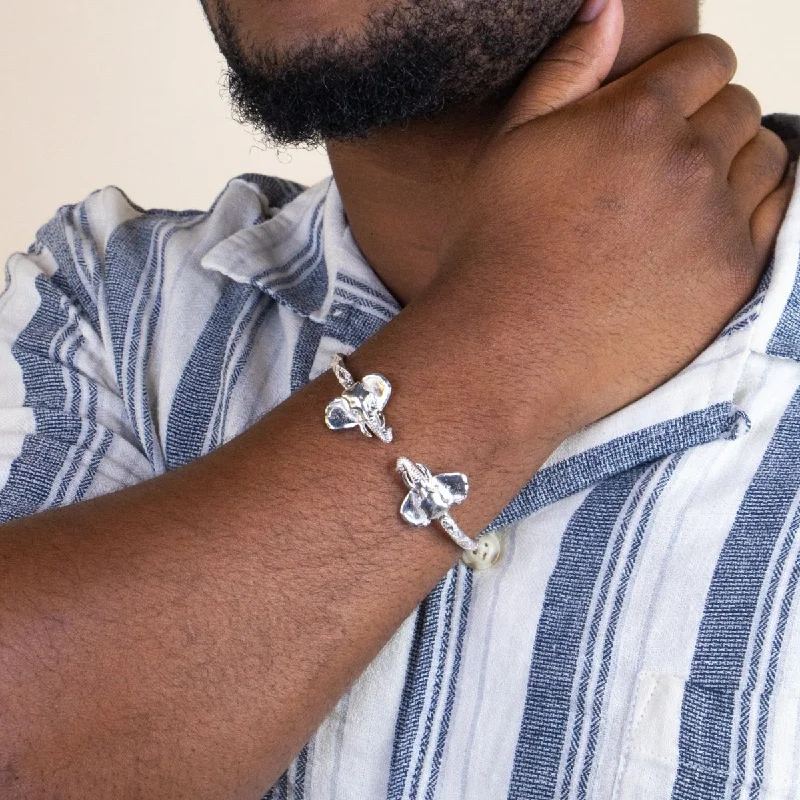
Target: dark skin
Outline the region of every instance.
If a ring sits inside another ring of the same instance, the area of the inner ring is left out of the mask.
[[[327,142],[326,147],[354,237],[367,260],[385,284],[402,303],[406,303],[423,289],[435,275],[442,234],[457,185],[463,177],[471,155],[485,141],[498,114],[498,106],[462,111],[436,121],[411,123],[406,130],[387,130],[374,135],[368,142],[348,143]],[[699,31],[699,10],[696,0],[628,0],[625,4],[626,21],[623,42],[609,80],[628,72],[671,44]],[[352,10],[340,8],[336,21],[342,23],[359,13],[357,4]]]
[[[431,121],[414,121],[402,130],[397,125],[376,133],[363,143],[326,142],[327,151],[353,235],[370,265],[403,305],[428,285],[435,272],[442,233],[456,187],[464,175],[471,155],[485,142],[503,102],[459,110]],[[337,28],[356,33],[366,12],[391,5],[393,0],[369,0],[325,2],[260,3],[255,0],[234,0],[227,5],[239,16],[239,31],[245,41],[258,40],[268,30],[273,41],[284,43],[287,50],[307,36],[320,36]],[[626,21],[623,42],[609,79],[622,75],[681,38],[695,34],[699,31],[699,8],[696,0],[628,0],[625,5]],[[213,25],[213,3],[208,9]]]
[[[397,435],[393,447],[324,429],[322,410],[340,388],[328,372],[275,408],[239,437],[182,468],[122,491],[4,525],[0,546],[0,796],[13,800],[130,797],[257,800],[271,786],[343,694],[462,553],[435,529],[411,534],[396,512],[403,490],[393,469],[395,457],[406,454],[435,468],[463,470],[471,479],[470,497],[457,511],[465,531],[478,532],[499,513],[561,441],[581,427],[631,402],[675,374],[713,339],[758,282],[788,200],[787,152],[776,136],[760,131],[760,108],[749,92],[729,85],[736,61],[728,46],[714,38],[689,38],[604,88],[618,54],[623,24],[620,0],[611,0],[599,17],[577,26],[531,70],[513,99],[495,116],[474,123],[458,151],[444,129],[382,147],[368,143],[336,166],[351,198],[363,192],[362,230],[383,230],[399,250],[405,244],[368,176],[376,175],[410,197],[411,191],[388,166],[394,152],[424,150],[419,173],[448,145],[448,170],[437,167],[435,189],[414,198],[417,239],[428,231],[426,248],[389,259],[390,247],[368,256],[391,286],[404,269],[413,277],[397,293],[414,299],[347,361],[357,377],[380,368],[396,387],[386,414]],[[633,29],[622,53],[630,67],[681,33],[678,29],[649,38]],[[251,4],[266,14],[286,9],[285,25],[322,3]],[[454,208],[441,231],[421,223],[445,204]],[[517,386],[519,403],[503,403],[495,393],[505,380]],[[358,490],[338,464],[359,464]],[[354,8],[343,0],[325,10]],[[481,202],[488,186],[492,209]]]

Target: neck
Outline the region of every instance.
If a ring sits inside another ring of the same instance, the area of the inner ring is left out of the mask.
[[[436,272],[439,246],[452,196],[466,169],[471,156],[484,140],[500,107],[483,106],[456,111],[432,121],[415,122],[402,129],[388,128],[362,141],[354,143],[327,142],[327,148],[335,180],[340,192],[353,236],[368,262],[389,290],[404,305],[426,287]],[[661,50],[682,38],[698,33],[698,0],[627,0],[625,38],[610,80],[632,70]]]

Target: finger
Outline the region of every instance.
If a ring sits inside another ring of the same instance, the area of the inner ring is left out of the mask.
[[[765,128],[760,128],[756,136],[742,148],[732,163],[729,175],[729,182],[736,196],[746,210],[753,211],[780,186],[786,174],[790,157],[787,147],[776,134]]]
[[[636,69],[611,84],[629,89],[634,93],[638,92],[652,93],[674,108],[685,118],[689,118],[716,95],[732,80],[737,68],[736,55],[729,45],[718,37],[706,33],[684,39],[654,57]]]
[[[608,76],[619,52],[624,24],[624,13],[621,0],[592,0],[588,0],[577,16],[574,24],[559,40],[544,52],[527,74],[504,110],[499,127],[500,133],[508,132],[521,125],[571,104],[596,91]]]
[[[723,156],[725,165],[729,167],[742,149],[756,137],[761,129],[761,106],[756,97],[744,87],[734,84],[729,84],[692,116],[690,121],[694,129],[701,133],[703,139],[713,144],[715,150]]]
[[[765,199],[756,210],[751,219],[751,229],[752,237],[757,256],[761,259],[761,263],[765,263],[774,250],[781,225],[791,202],[795,183],[795,170],[791,169],[787,174],[779,188]]]

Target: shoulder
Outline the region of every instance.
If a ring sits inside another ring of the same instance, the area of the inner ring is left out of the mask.
[[[34,261],[47,278],[74,284],[78,277],[92,285],[102,277],[109,259],[121,259],[130,266],[146,257],[158,233],[173,233],[178,230],[190,232],[210,243],[231,235],[241,228],[258,224],[302,193],[307,188],[299,183],[276,177],[250,173],[231,178],[208,209],[146,209],[134,203],[121,188],[111,185],[94,191],[79,202],[62,205],[39,229],[27,252],[11,254],[6,263],[5,287],[0,286],[0,295],[9,288],[11,271],[25,269],[25,264]]]
[[[98,189],[77,203],[63,205],[38,230],[34,241],[25,253],[12,254],[6,263],[4,280],[0,285],[0,304],[5,315],[26,316],[23,311],[47,301],[56,304],[70,302],[99,336],[113,334],[113,326],[103,325],[117,312],[125,315],[134,305],[134,294],[148,293],[154,281],[170,283],[179,267],[192,255],[198,264],[203,255],[221,241],[244,229],[258,224],[271,217],[305,190],[301,184],[275,177],[256,174],[244,174],[230,180],[207,210],[146,209],[133,202],[124,191],[114,185]],[[218,278],[201,270],[191,270],[185,276],[195,283]]]
[[[80,202],[61,206],[52,218],[39,229],[28,254],[35,254],[47,249],[58,261],[58,267],[66,267],[70,260],[74,261],[80,257],[75,245],[90,243],[103,260],[110,244],[124,238],[126,231],[163,227],[184,228],[198,227],[217,228],[220,236],[230,235],[232,229],[255,224],[286,204],[303,192],[306,187],[294,182],[275,177],[250,173],[231,178],[208,209],[146,209],[138,205],[119,187],[111,185],[93,192]]]
[[[145,209],[133,202],[121,189],[111,186],[95,191],[79,202],[62,206],[39,230],[28,252],[11,255],[0,283],[0,404],[26,417],[26,436],[44,435],[34,420],[37,408],[66,408],[74,426],[80,427],[84,407],[93,409],[91,416],[134,446],[158,472],[161,468],[156,420],[171,396],[183,362],[187,361],[218,306],[232,293],[245,293],[247,287],[235,285],[220,273],[200,268],[203,256],[223,240],[272,217],[306,189],[302,185],[274,177],[250,174],[231,179],[208,210]],[[235,321],[235,303],[228,303],[229,317]],[[3,478],[0,458],[0,484]]]

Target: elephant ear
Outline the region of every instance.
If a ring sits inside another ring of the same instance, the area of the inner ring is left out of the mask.
[[[404,520],[414,526],[419,527],[423,527],[429,525],[431,521],[423,509],[422,509],[420,497],[417,493],[412,491],[406,497],[401,507],[400,513]]]
[[[466,499],[469,489],[467,476],[460,473],[447,473],[438,475],[437,474],[436,479],[445,485],[454,498],[454,504],[460,504]]]
[[[325,422],[330,429],[335,431],[352,428],[357,426],[358,422],[349,404],[342,398],[337,398],[329,403],[326,409],[325,416]]]
[[[379,411],[383,410],[387,404],[391,395],[392,388],[390,383],[384,376],[377,374],[372,374],[366,376],[361,382],[367,391],[374,396]]]

